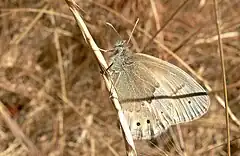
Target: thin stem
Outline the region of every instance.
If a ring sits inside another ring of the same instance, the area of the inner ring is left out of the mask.
[[[224,55],[223,50],[221,37],[220,22],[220,17],[218,13],[218,4],[217,0],[214,0],[214,7],[215,11],[216,25],[218,36],[218,44],[220,53],[221,63],[222,73],[223,77],[222,77],[224,93],[225,109],[226,124],[227,132],[227,142],[228,156],[231,156],[230,138],[230,130],[229,123],[228,104],[228,98],[226,78],[225,68],[224,59]]]

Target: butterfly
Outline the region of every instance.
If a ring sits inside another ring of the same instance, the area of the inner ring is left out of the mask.
[[[149,55],[140,53],[134,53],[126,46],[126,41],[122,40],[116,42],[110,61],[110,65],[108,69],[109,75],[118,96],[118,99],[122,107],[122,109],[127,120],[133,139],[137,140],[152,139],[163,133],[172,125],[191,121],[200,117],[206,113],[210,104],[210,99],[203,87],[199,84],[189,75],[184,71],[178,67],[165,61]]]

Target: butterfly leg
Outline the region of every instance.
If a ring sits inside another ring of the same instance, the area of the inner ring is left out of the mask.
[[[108,70],[110,69],[113,64],[112,62],[106,69],[104,67],[100,66],[101,70],[100,73],[103,75],[107,75]]]

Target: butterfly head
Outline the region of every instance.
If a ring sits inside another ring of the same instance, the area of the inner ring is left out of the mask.
[[[116,42],[113,49],[113,53],[110,60],[110,64],[112,64],[112,68],[110,69],[117,70],[121,70],[125,65],[130,64],[132,63],[131,58],[130,60],[132,54],[131,50],[130,52],[128,45],[127,47],[127,43],[126,40],[120,40]]]
[[[114,46],[115,47],[121,47],[125,45],[126,44],[126,40],[117,40]]]
[[[115,55],[123,53],[127,48],[126,44],[126,40],[119,40],[115,43],[114,48],[114,54],[112,55]]]

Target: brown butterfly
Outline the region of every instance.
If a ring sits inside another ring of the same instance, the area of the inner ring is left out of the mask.
[[[210,99],[203,87],[199,84],[189,75],[181,69],[172,64],[152,56],[140,53],[133,53],[126,45],[126,41],[119,41],[115,44],[114,53],[110,60],[111,65],[108,70],[111,79],[117,92],[119,100],[130,128],[134,140],[135,139],[151,139],[159,135],[167,130],[169,126],[194,120],[200,117],[206,113],[210,104]]]

